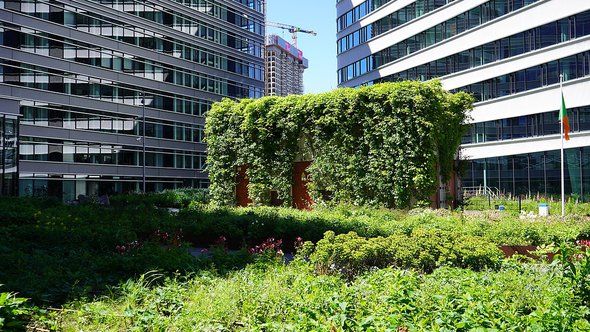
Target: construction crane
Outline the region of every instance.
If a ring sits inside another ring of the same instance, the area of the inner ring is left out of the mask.
[[[280,23],[267,21],[266,24],[268,26],[274,27],[286,30],[292,34],[292,42],[293,46],[297,47],[297,33],[305,33],[310,34],[314,36],[318,35],[315,31],[303,29],[295,26]]]

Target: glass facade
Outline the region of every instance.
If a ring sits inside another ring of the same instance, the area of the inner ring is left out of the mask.
[[[552,135],[556,135],[560,133],[560,128],[558,120],[558,110],[550,112],[540,113],[510,118],[474,123],[470,127],[468,131],[462,138],[462,144],[473,144],[498,141]],[[567,110],[571,132],[579,132],[590,131],[590,105],[585,107],[573,108]]]
[[[462,181],[464,187],[482,186],[486,185],[492,188],[496,188],[502,193],[516,195],[531,195],[560,196],[561,192],[561,162],[559,149],[543,152],[470,160]],[[590,201],[590,147],[566,149],[564,155],[564,165],[565,191],[567,195],[581,198],[586,202]]]
[[[337,40],[337,53],[339,54],[359,45],[363,44],[371,39],[394,29],[410,21],[447,4],[455,0],[417,0],[417,1],[365,27],[359,29]],[[356,13],[358,8],[363,8],[362,4],[354,8],[354,13]],[[359,13],[364,15],[362,9]]]
[[[572,80],[578,78],[590,76],[590,50],[582,53],[576,54],[560,59],[490,79],[472,84],[454,90],[457,91],[464,91],[472,93],[476,101],[485,101],[526,91],[540,87],[559,83],[560,75],[563,75],[563,81]]]
[[[10,56],[0,56],[0,97],[4,94],[20,99],[20,144],[16,151],[20,154],[18,187],[21,195],[48,195],[61,197],[67,202],[81,195],[99,195],[142,190],[144,172],[148,191],[190,186],[200,187],[209,185],[205,169],[204,116],[213,102],[225,98],[258,98],[264,94],[264,2],[260,0],[168,0],[162,1],[98,0],[67,3],[41,0],[0,1],[0,15],[11,19],[2,19],[0,25],[0,53]]]
[[[14,116],[4,115],[0,115],[0,151],[1,155],[0,174],[0,195],[14,195],[17,193],[18,171],[18,118]]]
[[[474,68],[498,61],[530,52],[546,47],[558,44],[576,38],[590,34],[590,11],[586,11],[579,14],[553,22],[507,37],[439,59],[430,62],[384,78],[381,80],[398,80],[404,78],[427,80]],[[525,74],[531,85],[536,83],[539,87],[541,83],[539,79],[542,73],[532,68],[529,72],[520,74],[523,81]],[[393,61],[392,54],[384,54],[383,56],[379,53],[378,63],[385,63]]]
[[[368,14],[386,4],[395,0],[367,0],[362,3],[356,6],[342,15],[337,18],[337,30],[338,32],[346,28],[361,19]]]
[[[409,38],[357,61],[338,70],[338,84],[341,84],[354,78],[365,74],[387,64],[425,48],[481,25],[531,4],[539,0],[492,0],[437,25]],[[394,13],[396,20],[381,26],[376,26],[371,28],[377,36],[381,30],[393,28],[392,24],[396,24],[399,20],[398,14]],[[408,22],[408,19],[404,18],[404,22]],[[466,67],[459,70],[468,69]],[[441,1],[440,6],[444,5]]]

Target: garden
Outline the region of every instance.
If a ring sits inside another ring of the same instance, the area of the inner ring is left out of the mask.
[[[590,329],[590,254],[585,251],[590,232],[590,205],[569,203],[568,209],[577,211],[563,219],[559,216],[540,217],[506,211],[389,210],[341,205],[307,211],[276,207],[233,208],[210,205],[206,191],[192,190],[113,196],[109,207],[91,203],[69,207],[51,199],[5,198],[0,200],[0,323],[4,331],[34,330],[87,331],[309,331],[582,331]],[[520,256],[505,257],[499,247],[536,245],[535,258]]]

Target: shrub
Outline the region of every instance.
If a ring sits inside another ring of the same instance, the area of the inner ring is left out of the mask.
[[[209,193],[207,189],[193,188],[181,188],[183,189],[165,190],[160,192],[140,193],[131,193],[116,195],[112,196],[109,200],[111,205],[118,207],[126,207],[133,206],[140,207],[144,206],[153,207],[167,207],[182,208],[186,207],[192,202],[196,202],[204,204],[209,203]]]
[[[389,237],[363,238],[353,232],[337,235],[331,231],[326,232],[324,238],[317,243],[314,252],[310,254],[309,258],[314,265],[317,272],[322,274],[341,273],[349,279],[374,267],[379,268],[390,266],[406,269],[416,269],[426,272],[431,272],[439,266],[449,266],[481,270],[487,268],[497,268],[502,258],[501,251],[492,243],[480,237],[468,236],[446,231],[420,229],[415,231],[411,236],[398,234]]]

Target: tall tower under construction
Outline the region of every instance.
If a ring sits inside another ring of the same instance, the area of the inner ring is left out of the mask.
[[[268,35],[266,43],[266,57],[265,64],[266,68],[265,95],[270,96],[285,96],[293,94],[303,94],[304,89],[303,80],[303,76],[304,70],[308,68],[308,60],[303,56],[303,52],[293,45],[276,35]]]

